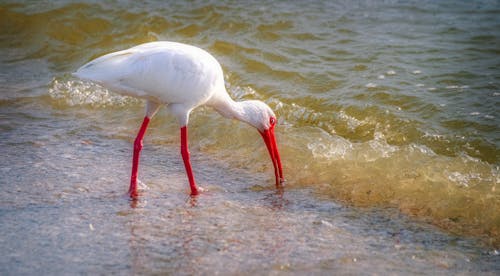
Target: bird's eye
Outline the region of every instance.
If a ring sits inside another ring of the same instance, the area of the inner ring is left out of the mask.
[[[273,117],[270,118],[270,123],[271,125],[275,125],[276,121],[277,120]]]

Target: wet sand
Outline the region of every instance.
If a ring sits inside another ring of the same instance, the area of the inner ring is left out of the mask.
[[[498,253],[480,246],[477,240],[450,235],[424,222],[409,218],[390,208],[356,208],[337,203],[317,193],[318,189],[286,187],[283,193],[274,188],[267,171],[252,173],[214,159],[209,154],[194,152],[192,160],[200,185],[208,191],[195,198],[190,197],[177,147],[146,140],[139,177],[149,187],[141,192],[140,200],[132,201],[124,196],[128,183],[132,143],[128,140],[105,137],[97,130],[58,136],[57,131],[46,137],[29,136],[36,128],[34,124],[11,129],[12,136],[24,138],[3,147],[2,171],[10,182],[2,184],[6,191],[0,197],[0,247],[4,249],[4,256],[0,261],[0,273],[4,275],[35,274],[182,274],[300,274],[304,273],[371,274],[401,273],[448,274],[496,273],[499,269]],[[23,161],[19,154],[32,154],[31,161]],[[81,123],[81,119],[74,118],[73,124]],[[47,125],[41,120],[35,125]]]
[[[287,1],[250,2],[246,1],[183,2],[143,1],[4,1],[0,5],[0,240],[0,275],[137,274],[403,274],[498,275],[500,267],[499,113],[500,99],[498,3],[491,1],[418,1],[399,3],[380,1],[310,1],[306,6]],[[72,78],[70,73],[94,57],[145,42],[159,40],[172,40],[195,45],[210,51],[224,67],[227,90],[235,100],[256,99],[266,102],[278,116],[276,131],[287,184],[283,194],[274,189],[272,165],[258,132],[244,124],[227,120],[206,107],[195,110],[190,119],[190,148],[197,184],[209,190],[195,199],[190,198],[179,148],[179,125],[162,109],[153,120],[146,136],[139,177],[147,186],[137,203],[123,197],[128,188],[133,141],[144,114],[143,103]]]

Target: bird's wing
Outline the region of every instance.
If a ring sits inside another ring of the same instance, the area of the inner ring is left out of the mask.
[[[134,47],[129,49],[108,54],[100,57],[86,64],[77,70],[74,75],[82,79],[98,83],[119,93],[141,97],[151,96],[160,90],[159,81],[161,81],[160,72],[165,73],[166,68],[164,54],[159,49],[151,48],[147,49]]]
[[[184,103],[191,106],[195,106],[207,100],[212,92],[214,85],[223,86],[222,72],[218,63],[211,55],[197,48],[176,43],[155,42],[141,45],[125,50],[108,54],[98,58],[82,66],[74,75],[80,78],[98,83],[109,89],[122,94],[154,100],[164,103]]]

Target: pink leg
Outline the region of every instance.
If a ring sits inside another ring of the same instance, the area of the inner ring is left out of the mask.
[[[187,128],[186,126],[183,127],[181,127],[181,153],[184,163],[189,182],[191,190],[191,195],[198,195],[199,193],[195,183],[194,177],[190,161],[190,155],[189,153],[187,139],[188,141]]]
[[[134,144],[134,148],[132,168],[131,179],[130,183],[129,194],[131,198],[136,198],[138,197],[137,188],[137,176],[139,161],[140,152],[143,147],[143,138],[145,134],[147,128],[150,121],[150,118],[146,116],[143,122],[135,140]]]

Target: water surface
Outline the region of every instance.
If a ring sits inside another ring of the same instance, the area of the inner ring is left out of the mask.
[[[448,274],[498,273],[500,230],[499,151],[500,47],[500,6],[497,1],[458,2],[452,1],[379,2],[367,1],[256,2],[236,1],[191,2],[136,1],[3,1],[0,5],[0,183],[0,245],[5,255],[0,262],[1,274],[136,273],[235,273],[242,274],[307,273],[439,273]],[[224,68],[228,92],[237,100],[258,99],[270,104],[280,119],[276,130],[288,186],[282,194],[273,188],[272,166],[258,132],[242,123],[227,120],[206,107],[193,111],[190,122],[190,147],[197,182],[209,191],[196,199],[190,198],[179,152],[179,129],[173,117],[162,110],[152,121],[146,137],[139,177],[146,186],[138,203],[122,197],[128,186],[132,144],[143,115],[143,101],[117,95],[100,87],[75,79],[69,74],[94,57],[156,39],[196,44],[214,54]]]

